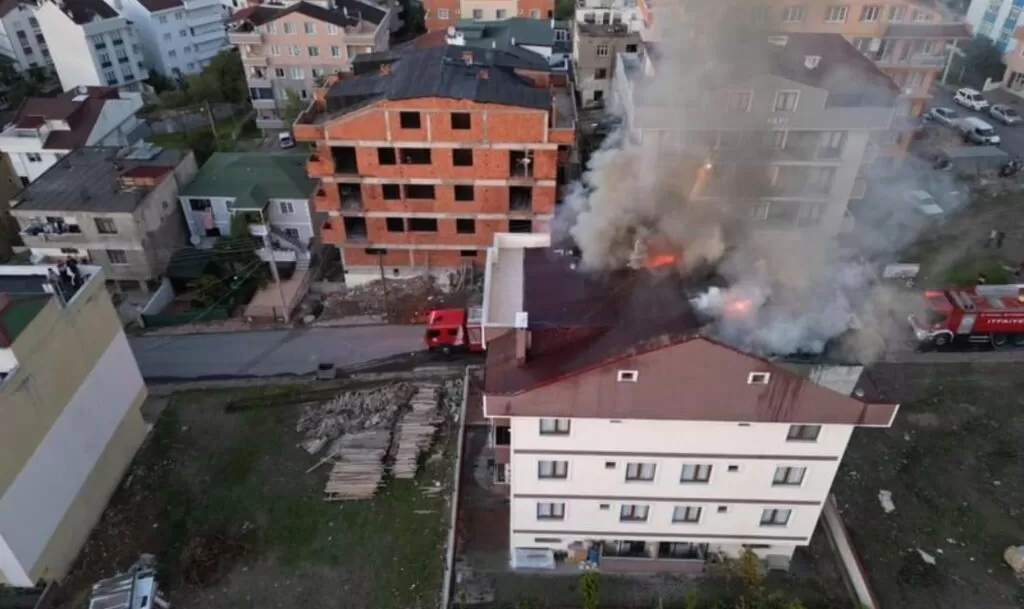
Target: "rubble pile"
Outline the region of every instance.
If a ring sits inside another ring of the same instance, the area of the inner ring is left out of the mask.
[[[482,288],[476,277],[479,273],[464,277],[462,273],[453,273],[454,277],[447,290],[440,285],[432,274],[400,279],[376,280],[346,289],[343,293],[328,294],[323,297],[323,318],[336,318],[360,315],[382,317],[393,323],[423,323],[430,310],[441,308],[463,308],[476,297]]]
[[[331,453],[340,457],[335,462],[329,475],[325,488],[325,500],[332,501],[368,499],[373,497],[384,476],[384,461],[392,442],[392,432],[390,428],[365,431],[344,435],[332,444]]]
[[[417,383],[417,392],[411,401],[411,410],[401,419],[396,434],[396,447],[393,469],[394,477],[400,479],[411,479],[415,477],[421,454],[429,450],[437,426],[443,418],[438,411],[440,385],[433,383]]]
[[[301,414],[295,429],[306,437],[299,445],[310,454],[315,455],[330,443],[332,450],[328,453],[327,458],[335,457],[337,445],[331,443],[342,435],[377,428],[391,428],[401,408],[406,405],[416,392],[412,384],[399,382],[371,390],[346,392],[325,403],[306,407]]]
[[[441,390],[442,396],[442,410],[456,417],[461,409],[464,387],[464,382],[462,378],[445,380]]]

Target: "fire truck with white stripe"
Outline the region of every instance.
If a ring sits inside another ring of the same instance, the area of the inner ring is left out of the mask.
[[[924,292],[924,310],[921,315],[909,315],[909,321],[920,344],[937,347],[964,346],[975,344],[989,344],[994,347],[1024,346],[1024,285],[982,285],[971,288],[955,288],[940,290],[928,290]]]

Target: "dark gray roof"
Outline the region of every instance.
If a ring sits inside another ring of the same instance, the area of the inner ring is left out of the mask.
[[[929,38],[940,37],[962,39],[971,38],[966,23],[942,23],[938,24],[932,23],[899,23],[889,25],[886,29],[885,36],[891,38],[912,38],[916,37]]]
[[[150,154],[137,154],[146,147],[140,145],[129,149],[131,154],[120,153],[118,147],[81,147],[71,152],[45,172],[18,195],[11,211],[72,211],[98,213],[131,213],[153,189],[143,187],[121,188],[120,176],[127,172],[140,178],[156,178],[160,183],[191,151],[149,148]],[[149,158],[131,158],[132,156]]]
[[[91,22],[95,19],[110,19],[118,17],[118,12],[102,0],[64,0],[62,8],[63,12],[69,16],[76,24],[83,25]]]
[[[555,42],[555,29],[568,29],[563,22],[516,17],[499,21],[476,21],[469,19],[464,19],[459,22],[456,27],[459,32],[463,33],[467,45],[480,46],[489,46],[492,41],[496,42],[498,48],[506,48],[518,45],[533,46],[553,46]]]
[[[542,109],[551,108],[551,96],[546,90],[535,87],[532,82],[516,73],[516,69],[549,72],[551,68],[542,56],[524,49],[514,52],[458,46],[419,49],[410,47],[384,52],[358,55],[352,63],[356,77],[336,83],[328,93],[328,112],[346,111],[380,100],[398,100],[437,97]],[[390,66],[387,75],[380,70],[384,66]]]
[[[343,27],[355,27],[361,22],[367,22],[378,26],[384,19],[387,13],[378,7],[358,0],[334,0],[335,9],[329,9],[302,1],[287,6],[273,2],[248,7],[236,12],[229,21],[234,22],[250,22],[256,27],[293,13],[298,13],[323,22]]]

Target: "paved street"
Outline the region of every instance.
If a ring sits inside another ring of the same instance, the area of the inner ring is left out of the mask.
[[[130,340],[143,375],[146,379],[172,379],[239,376],[266,376],[290,374],[306,374],[314,371],[320,362],[330,362],[342,368],[368,361],[422,350],[423,326],[399,326],[395,325],[305,329],[170,336],[139,337]]]
[[[934,97],[928,107],[947,107],[955,109],[959,117],[975,116],[992,125],[999,134],[1002,141],[999,148],[1011,156],[1016,156],[1024,159],[1024,123],[1009,127],[1002,124],[989,117],[987,112],[976,112],[954,104],[952,100],[954,91],[950,91],[940,87],[933,87]],[[1012,106],[1024,116],[1024,100],[1000,90],[985,93],[985,98],[992,104],[1002,103]]]

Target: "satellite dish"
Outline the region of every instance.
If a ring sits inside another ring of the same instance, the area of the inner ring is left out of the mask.
[[[199,246],[202,241],[201,237],[197,235],[192,235],[190,238],[190,243],[194,246]]]

